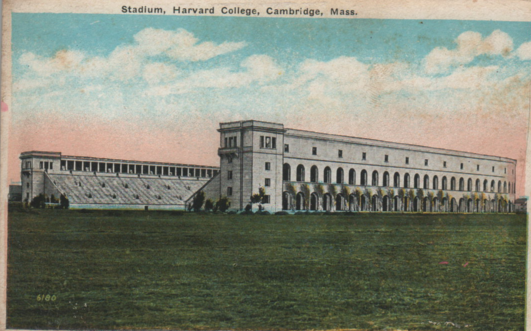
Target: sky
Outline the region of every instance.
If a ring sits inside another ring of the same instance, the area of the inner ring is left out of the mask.
[[[15,13],[13,17],[12,44],[13,99],[9,148],[9,175],[11,181],[20,181],[18,154],[30,150],[59,151],[63,154],[153,161],[218,165],[219,122],[253,119],[283,123],[286,127],[451,149],[513,158],[517,160],[517,195],[523,195],[524,170],[531,76],[531,22],[295,18],[268,18]]]

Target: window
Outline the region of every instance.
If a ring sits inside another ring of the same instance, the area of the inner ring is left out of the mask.
[[[427,162],[429,162],[428,159],[425,159],[425,163],[424,161],[426,167],[427,166],[428,166],[429,163]]]
[[[504,168],[504,172],[506,175],[507,171],[506,170],[508,169]]]
[[[40,165],[40,169],[43,169],[44,168],[44,164],[41,160]]]
[[[317,147],[312,147],[312,155],[317,155]]]
[[[276,149],[276,137],[264,136],[260,136],[260,148],[275,149]]]
[[[289,153],[289,144],[285,144],[284,147],[284,151],[285,153]]]
[[[271,185],[271,179],[269,178],[265,178],[265,187],[270,187]]]
[[[53,170],[53,162],[50,162],[49,165],[51,170]]]
[[[384,162],[388,163],[389,161],[388,155],[385,155],[384,160]]]
[[[463,163],[460,164],[460,169],[462,170],[464,167]]]
[[[406,157],[405,160],[405,164],[409,164],[409,157]]]
[[[492,170],[492,172],[495,172],[495,167],[493,165]]]
[[[264,195],[263,199],[262,200],[263,204],[269,204],[270,202],[270,195]]]
[[[227,175],[227,179],[231,180],[233,177],[233,172],[232,171],[228,171]]]
[[[232,187],[227,187],[227,196],[232,196],[233,191],[232,193]]]
[[[366,160],[366,152],[363,152],[362,155],[362,160]]]
[[[339,158],[343,158],[343,151],[342,150],[338,150],[338,156]]]
[[[481,170],[480,169],[480,165],[477,165],[477,171]]]
[[[271,170],[271,163],[269,162],[265,162],[265,170],[269,170],[267,171]]]
[[[443,161],[443,167],[446,168],[447,166],[447,162],[445,161]]]
[[[226,136],[224,140],[225,142],[225,143],[224,147],[227,148],[228,146],[228,139]]]

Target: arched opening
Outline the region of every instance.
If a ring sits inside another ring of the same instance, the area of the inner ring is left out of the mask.
[[[490,202],[490,210],[491,212],[495,212],[497,211],[496,209],[497,205],[495,199],[492,199]]]
[[[297,195],[296,200],[296,209],[299,210],[304,210],[304,194],[301,192],[300,191]]]
[[[422,210],[420,211],[428,212],[430,208],[429,209],[429,205],[428,198],[426,197],[424,197],[422,201]]]
[[[481,212],[480,201],[481,200],[477,199],[473,202],[475,202],[474,205],[474,212]]]
[[[327,211],[331,211],[332,205],[332,198],[330,194],[328,193],[327,192],[324,196],[323,201],[323,210]]]
[[[395,172],[394,176],[394,180],[393,185],[395,187],[400,187],[400,176],[398,172]]]
[[[289,164],[288,163],[284,163],[283,168],[283,180],[286,181],[291,181],[291,168]]]
[[[471,213],[475,211],[474,210],[473,207],[474,209],[473,201],[472,199],[468,199],[467,204],[467,212]]]
[[[311,194],[310,205],[310,210],[314,211],[318,210],[319,199],[318,194],[314,192],[314,193]]]
[[[477,192],[481,191],[481,187],[480,180],[478,179],[476,179],[475,189]]]
[[[346,208],[345,204],[345,200],[342,194],[338,194],[336,197],[336,210],[339,211],[345,210]]]
[[[464,184],[465,186],[464,179],[462,178],[460,178],[459,185],[459,189],[460,191],[464,191]]]
[[[472,180],[470,177],[467,182],[467,191],[472,191]]]
[[[490,192],[495,192],[495,182],[493,179],[491,182],[491,187]]]
[[[362,211],[366,211],[367,209],[367,203],[366,199],[367,200],[365,195],[362,195],[361,198],[361,206],[360,206]]]
[[[350,169],[349,172],[349,184],[351,185],[355,185],[356,181],[355,180],[355,171],[354,169]]]
[[[341,184],[345,183],[344,182],[344,172],[342,168],[338,168],[336,172],[336,183]]]
[[[314,183],[318,183],[319,178],[318,173],[318,169],[315,165],[311,167],[311,182]]]
[[[383,198],[382,205],[382,211],[386,212],[389,211],[389,198],[388,196],[384,196]]]
[[[509,181],[508,186],[508,192],[511,193],[512,193],[511,190],[511,184]]]
[[[447,190],[447,177],[445,176],[443,176],[442,181],[442,190]]]
[[[507,182],[504,182],[503,187],[503,192],[506,193],[507,193]]]
[[[399,205],[400,207],[399,201],[399,197],[397,196],[396,195],[393,199],[393,209],[395,212],[399,211]]]
[[[443,198],[442,200],[441,207],[439,210],[439,211],[444,212],[448,212],[448,200],[447,198]]]
[[[331,183],[331,169],[327,166],[326,168],[325,166],[324,173],[324,182],[327,183]]]
[[[409,188],[410,178],[410,176],[407,172],[404,176],[404,188]]]
[[[390,177],[388,172],[386,172],[388,171],[384,172],[383,177],[383,186],[385,187],[389,187],[390,183],[389,182]]]
[[[451,212],[455,212],[459,211],[456,209],[458,208],[457,203],[455,198],[452,198],[450,204],[450,210]]]
[[[367,172],[366,170],[362,170],[361,175],[361,184],[362,186],[366,186],[367,184]]]
[[[456,181],[455,177],[452,177],[451,180],[451,189],[449,190],[455,191],[456,189]]]
[[[304,182],[305,180],[305,169],[303,165],[298,165],[297,168],[296,176],[296,180],[299,182]]]
[[[466,210],[466,204],[464,199],[462,197],[459,201],[459,212],[465,212]]]
[[[483,190],[484,192],[488,192],[488,180],[485,179],[483,183]]]
[[[424,178],[423,188],[425,189],[429,189],[429,176],[427,175],[425,175]]]
[[[292,195],[288,192],[283,192],[282,209],[285,210],[291,210],[292,200],[293,199]]]
[[[413,211],[415,212],[419,211],[420,203],[419,198],[417,197],[415,197],[413,201]]]
[[[414,179],[414,188],[416,189],[420,187],[420,176],[417,174],[415,174]]]
[[[434,198],[432,204],[432,206],[431,211],[435,212],[439,212],[440,211],[440,207],[438,198]]]
[[[435,190],[438,190],[439,189],[438,184],[438,178],[439,177],[435,176],[433,178],[433,187],[431,187]]]
[[[372,211],[378,211],[378,198],[375,194],[372,198]]]
[[[373,171],[372,176],[372,186],[378,186],[379,180],[378,176],[378,172],[377,171]]]
[[[502,189],[502,184],[500,180],[498,183],[498,193],[501,193]]]

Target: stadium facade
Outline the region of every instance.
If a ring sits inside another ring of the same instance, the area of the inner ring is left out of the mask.
[[[285,128],[283,124],[250,120],[225,123],[220,123],[219,167],[119,160],[69,156],[47,152],[26,152],[21,154],[22,168],[22,196],[27,202],[42,192],[48,196],[64,194],[68,197],[72,208],[147,208],[182,209],[187,207],[199,191],[215,201],[224,195],[231,200],[231,209],[242,210],[251,204],[252,196],[261,193],[259,205],[267,211],[364,211],[393,212],[414,211],[437,212],[514,212],[516,185],[516,160],[507,158],[435,148]]]

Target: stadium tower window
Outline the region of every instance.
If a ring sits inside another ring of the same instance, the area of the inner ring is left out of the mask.
[[[182,171],[182,175],[183,177],[187,177],[188,175],[188,168],[183,168]]]
[[[493,165],[492,170],[492,172],[495,172],[495,167]]]
[[[263,199],[262,200],[264,204],[269,204],[270,202],[270,195],[264,195]]]
[[[443,163],[443,167],[446,168],[447,167],[447,163],[445,160]]]
[[[201,169],[201,176],[202,178],[206,177],[206,169]]]
[[[342,150],[338,150],[338,156],[339,158],[343,158],[343,151]]]
[[[237,147],[237,137],[234,137],[233,140],[233,147]]]
[[[284,147],[284,151],[285,153],[289,153],[289,144],[285,144]]]
[[[44,162],[42,161],[40,161],[40,169],[44,169]]]
[[[428,159],[425,159],[425,166],[428,166],[429,163],[427,162],[429,162]]]
[[[227,187],[227,196],[232,196],[232,187]]]
[[[49,165],[50,165],[50,169],[53,170],[53,162],[50,162]]]
[[[406,157],[405,160],[405,164],[409,164],[409,157]]]
[[[61,170],[66,170],[66,161],[62,160],[61,161],[60,166]],[[28,163],[27,168],[30,168],[30,162],[26,162]]]
[[[464,167],[463,163],[460,164],[460,169],[462,170]]]
[[[480,169],[480,165],[477,165],[477,171],[481,170]]]
[[[267,171],[271,170],[271,163],[269,162],[265,162],[265,170],[269,170]]]
[[[366,152],[363,152],[362,155],[362,160],[366,160]]]
[[[228,146],[228,139],[226,136],[224,140],[225,140],[225,142],[224,147],[227,148]]]
[[[233,172],[232,171],[228,171],[227,175],[227,179],[230,180],[233,178]]]
[[[317,147],[312,147],[312,155],[317,155]]]
[[[264,136],[260,136],[260,148],[264,148],[265,146],[265,138]]]
[[[276,149],[276,137],[272,137],[272,149]]]
[[[265,185],[266,187],[270,187],[271,185],[271,179],[269,178],[265,178]]]
[[[270,138],[269,136],[265,138],[265,148],[267,148],[271,149],[272,147],[272,141],[271,136]]]
[[[389,158],[388,155],[385,155],[384,160],[384,162],[388,163],[389,162]]]

